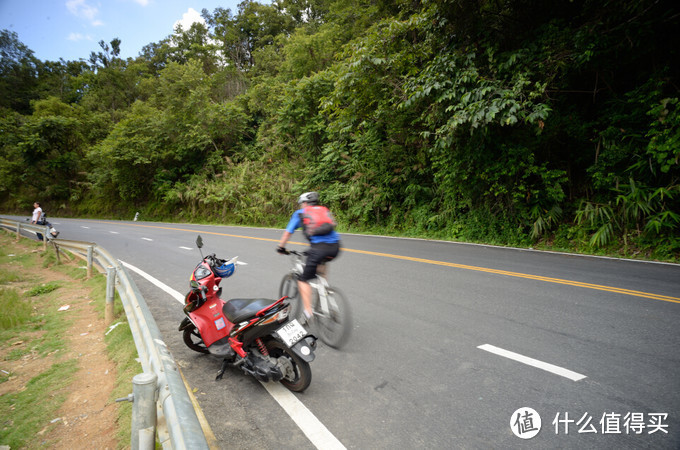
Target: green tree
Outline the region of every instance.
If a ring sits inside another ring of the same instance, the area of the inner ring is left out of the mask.
[[[8,109],[0,109],[0,202],[4,203],[12,200],[17,201],[19,196],[17,192],[21,186],[22,177],[27,168],[25,167],[22,155],[19,149],[19,145],[22,140],[22,135],[21,131],[26,117],[15,111]]]
[[[200,23],[194,22],[188,30],[183,30],[179,24],[170,39],[170,44],[169,60],[183,64],[193,59],[201,62],[203,70],[206,74],[212,74],[225,63],[218,58],[218,46],[216,42],[212,40],[207,27]]]
[[[274,43],[277,36],[283,33],[290,33],[294,26],[291,16],[285,15],[280,5],[276,2],[270,5],[266,5],[250,0],[245,0],[238,5],[238,14],[233,15],[230,9],[217,8],[211,16],[206,10],[202,11],[213,31],[214,38],[222,45],[220,49],[232,64],[243,70],[248,70],[255,64],[254,55],[255,51],[263,48]]]
[[[75,109],[55,98],[33,102],[34,114],[26,119],[19,132],[21,139],[17,146],[20,153],[23,167],[21,178],[23,184],[41,194],[41,198],[56,200],[68,200],[74,192],[79,190],[80,164],[84,151],[83,125]]]
[[[98,53],[92,52],[90,58],[91,70],[81,74],[76,81],[82,86],[85,92],[79,103],[89,110],[95,112],[107,112],[113,121],[119,120],[125,112],[136,100],[145,98],[149,93],[145,92],[143,80],[148,76],[148,65],[141,62],[125,61],[118,57],[120,50],[120,39],[112,39],[110,46],[103,41],[99,43],[103,51]]]
[[[33,51],[20,42],[17,33],[6,30],[0,30],[0,108],[9,108],[24,114],[30,114],[30,101],[37,98],[39,94],[37,89],[39,73],[41,62],[33,56]]]

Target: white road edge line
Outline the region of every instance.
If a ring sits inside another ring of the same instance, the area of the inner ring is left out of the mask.
[[[567,378],[576,381],[586,378],[586,376],[570,370],[548,363],[528,357],[488,344],[484,344],[477,347],[477,348],[529,365]]]
[[[140,238],[147,241],[153,241],[153,239],[142,237],[144,238]]]
[[[298,426],[317,449],[345,449],[344,445],[325,427],[297,397],[279,383],[261,383],[267,390],[270,394]],[[171,296],[183,305],[184,302],[184,296],[162,282],[138,268],[123,261],[119,261],[127,268],[138,274]]]
[[[181,246],[178,248],[185,250],[192,250],[192,248]]]
[[[159,280],[150,275],[138,268],[127,263],[123,261],[119,261],[127,268],[135,272],[141,276],[146,279],[154,285],[164,291],[170,295],[181,304],[184,305],[185,296],[168,286]]]
[[[346,448],[306,407],[294,394],[279,383],[266,383],[260,382],[270,394],[288,414],[317,449],[344,449]]]

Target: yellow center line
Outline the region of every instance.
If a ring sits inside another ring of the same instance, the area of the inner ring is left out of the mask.
[[[475,271],[515,277],[573,286],[610,292],[659,300],[676,303],[680,303],[680,298],[626,289],[562,279],[521,273],[495,269],[460,264],[398,255],[379,253],[359,250],[343,249],[345,251],[392,258],[443,266]]]
[[[562,279],[481,267],[434,260],[391,254],[343,248],[342,252],[348,252],[423,263],[474,271],[534,280],[578,287],[652,299],[680,304],[680,298],[615,287]],[[170,227],[136,224],[131,224],[108,222],[113,224],[162,229],[191,232],[200,232],[206,234],[273,242],[280,242],[276,239],[263,238],[198,230]],[[297,242],[289,242],[293,244],[308,245],[308,244]]]

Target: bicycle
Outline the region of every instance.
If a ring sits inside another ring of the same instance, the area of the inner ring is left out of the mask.
[[[336,288],[329,285],[325,275],[317,272],[316,278],[308,281],[313,291],[312,299],[313,319],[309,325],[322,341],[331,347],[338,349],[344,345],[349,337],[351,329],[351,316],[349,304],[344,294]],[[291,316],[301,321],[305,320],[304,315],[302,301],[298,294],[297,277],[304,271],[306,252],[298,252],[290,249],[287,253],[292,256],[292,266],[290,272],[283,277],[279,291],[279,297],[288,296],[291,300]],[[318,265],[318,269],[325,271],[325,263]]]

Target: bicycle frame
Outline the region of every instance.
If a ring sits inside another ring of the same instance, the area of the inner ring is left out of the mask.
[[[319,297],[319,311],[324,314],[329,314],[328,297],[327,292],[329,285],[325,276],[326,266],[325,265],[318,265],[316,277],[312,280],[307,281],[313,289],[315,289]],[[293,267],[291,271],[295,276],[303,273],[305,265],[305,261],[302,254],[298,252],[291,251],[293,262]],[[318,270],[322,267],[324,268],[320,271]],[[319,272],[325,272],[323,274]]]
[[[322,341],[331,347],[338,349],[346,342],[352,329],[350,307],[345,296],[336,288],[328,284],[327,273],[328,265],[320,264],[317,268],[316,277],[306,281],[316,293],[311,300],[314,317],[311,325]],[[292,266],[288,274],[284,276],[281,284],[280,295],[287,295],[293,283],[297,283],[297,275],[303,274],[306,262],[306,254],[292,250],[287,253],[291,254]],[[301,315],[302,300],[296,292],[296,297],[297,316]]]

